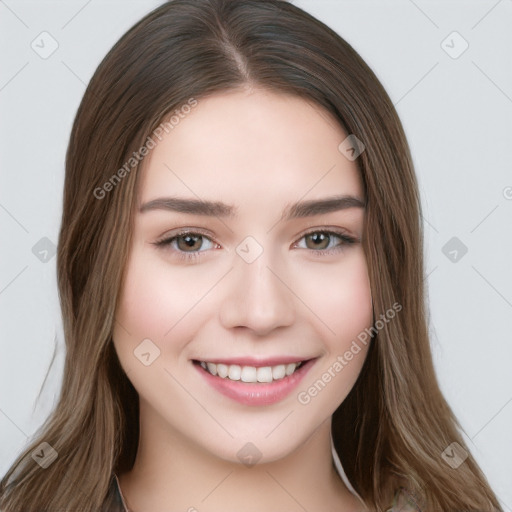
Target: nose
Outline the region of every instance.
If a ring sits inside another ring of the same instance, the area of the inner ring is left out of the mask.
[[[245,327],[261,337],[277,328],[292,325],[295,319],[295,306],[293,290],[293,286],[286,277],[282,269],[270,256],[270,251],[264,251],[255,261],[248,263],[242,257],[235,256],[234,267],[228,277],[229,283],[226,287],[220,311],[220,319],[223,326],[227,329],[235,327]]]

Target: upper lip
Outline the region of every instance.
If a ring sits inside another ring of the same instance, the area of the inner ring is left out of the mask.
[[[306,358],[299,356],[276,356],[263,359],[261,358],[249,357],[213,358],[196,359],[196,361],[213,363],[217,364],[236,365],[243,366],[262,367],[282,365],[293,363],[304,362],[313,358]]]

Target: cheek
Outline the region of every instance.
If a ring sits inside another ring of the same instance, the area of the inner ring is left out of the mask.
[[[161,338],[167,327],[168,330],[171,318],[166,318],[165,311],[172,311],[173,306],[172,301],[173,297],[172,290],[165,286],[161,278],[157,279],[154,269],[148,268],[135,261],[127,270],[126,280],[119,301],[116,318],[135,339],[148,338],[157,340]]]
[[[126,278],[118,302],[113,337],[115,346],[121,360],[131,367],[135,363],[132,353],[144,339],[150,339],[160,350],[161,356],[170,346],[163,341],[169,338],[164,336],[184,313],[179,314],[183,307],[184,298],[182,293],[176,294],[176,285],[157,264],[135,248],[132,254],[126,270]]]
[[[148,339],[156,345],[154,352],[159,357],[151,364],[153,368],[166,365],[172,360],[181,365],[188,361],[183,349],[195,336],[205,314],[202,308],[204,296],[219,278],[206,270],[202,272],[192,267],[188,273],[182,268],[174,268],[163,259],[157,259],[150,253],[142,248],[134,247],[126,270],[126,277],[118,302],[113,333],[114,346],[126,372],[140,371],[139,361],[133,355],[148,345],[141,345],[142,341]]]
[[[158,260],[142,250],[135,249],[133,253],[127,268],[126,279],[120,296],[116,315],[116,319],[136,338],[145,337],[162,342],[167,338],[166,334],[176,325],[182,326],[184,322],[180,322],[191,308],[201,298],[202,288],[190,286],[190,276],[183,272],[174,270],[162,260]]]
[[[302,295],[313,312],[322,322],[325,329],[323,338],[328,341],[329,349],[341,350],[348,344],[363,330],[372,325],[373,316],[371,290],[368,275],[365,255],[362,248],[357,247],[347,251],[343,262],[339,264],[319,266],[314,272],[309,274],[302,284]]]
[[[322,320],[321,335],[326,352],[319,366],[301,387],[297,395],[298,402],[304,406],[306,411],[311,412],[312,408],[325,417],[333,412],[341,404],[355,384],[362,368],[368,351],[370,338],[365,331],[373,325],[373,312],[371,291],[364,252],[358,248],[345,257],[342,265],[327,267],[314,274],[312,281],[325,286],[315,288],[316,292],[311,295],[314,300],[314,311]]]

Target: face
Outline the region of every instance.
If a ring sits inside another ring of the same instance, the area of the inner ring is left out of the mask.
[[[363,189],[357,166],[337,149],[347,135],[328,113],[300,98],[254,90],[224,93],[199,100],[196,106],[159,140],[144,161],[138,192],[139,202],[134,221],[133,241],[117,308],[113,339],[121,364],[139,394],[142,428],[157,429],[169,438],[225,460],[241,461],[241,448],[257,453],[262,462],[280,459],[304,443],[344,400],[360,373],[368,347],[361,344],[350,358],[345,357],[362,331],[372,325],[372,303],[365,256],[362,247],[364,208]]]

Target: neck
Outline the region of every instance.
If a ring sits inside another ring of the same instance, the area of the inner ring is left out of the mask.
[[[359,512],[363,510],[361,502],[349,491],[335,469],[332,460],[330,437],[330,419],[326,420],[310,437],[295,450],[279,460],[250,466],[225,460],[215,456],[175,432],[169,432],[169,427],[145,414],[146,421],[141,421],[139,444],[135,462],[131,470],[118,476],[121,490],[128,507],[132,512],[155,511],[182,510],[192,512],[207,510],[211,512],[278,510],[296,511],[313,510]]]

